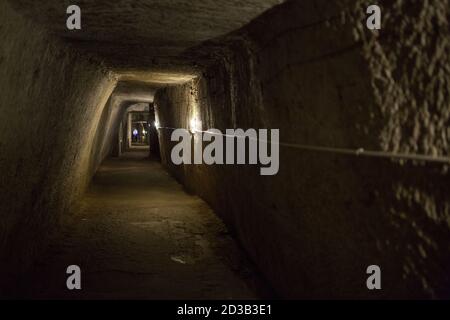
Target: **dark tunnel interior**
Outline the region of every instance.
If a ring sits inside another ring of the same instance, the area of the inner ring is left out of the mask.
[[[449,195],[450,91],[450,1],[362,0],[252,0],[244,1],[128,0],[62,1],[0,0],[0,284],[1,299],[450,299],[450,199]],[[366,27],[367,8],[374,1],[382,7],[382,29],[373,31]],[[67,30],[67,7],[73,3],[81,8],[81,30]],[[81,269],[83,290],[68,290],[67,268],[73,264]],[[367,289],[370,265],[381,269],[382,288]],[[178,153],[179,141],[172,138],[179,129],[193,143]],[[231,149],[214,149],[209,158],[197,152],[236,140]],[[228,132],[247,131],[242,139],[229,136]],[[241,139],[248,150],[241,158],[239,146]],[[234,155],[243,162],[227,163]]]

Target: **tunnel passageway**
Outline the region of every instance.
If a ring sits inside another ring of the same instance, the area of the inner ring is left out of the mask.
[[[81,202],[80,211],[63,227],[64,231],[42,258],[35,269],[39,276],[33,279],[47,279],[41,283],[34,283],[30,296],[45,298],[94,298],[185,299],[242,298],[251,299],[260,297],[261,291],[251,268],[224,226],[204,201],[197,197],[186,193],[181,186],[164,170],[158,161],[148,161],[148,153],[140,151],[126,152],[122,158],[108,158],[99,169],[89,190]],[[66,267],[73,264],[81,267],[83,287],[81,291],[70,292],[65,288]]]
[[[256,298],[269,295],[287,299],[431,299],[450,297],[450,58],[450,0],[420,1],[378,0],[382,10],[381,29],[369,28],[368,0],[249,0],[245,1],[127,0],[78,0],[82,29],[67,29],[67,1],[0,0],[0,257],[0,298],[20,297],[102,298]],[[68,265],[81,266],[82,291],[66,288]],[[276,139],[269,138],[271,175],[262,175],[262,150],[269,151],[261,130],[278,134]],[[240,131],[249,136],[227,149],[228,133]],[[378,286],[370,285],[370,270],[377,270]]]

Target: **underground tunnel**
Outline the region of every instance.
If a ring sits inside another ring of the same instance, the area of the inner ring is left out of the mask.
[[[0,297],[4,299],[435,299],[450,299],[450,201],[449,197],[450,87],[450,1],[326,0],[171,1],[135,0],[56,1],[0,0],[0,171]],[[368,6],[377,3],[382,10],[381,29],[368,29]],[[67,29],[68,5],[80,7],[81,29]],[[194,143],[179,152],[180,162],[172,161],[181,141],[174,138],[174,131]],[[182,162],[192,150],[192,158],[203,152],[201,162]],[[221,144],[242,141],[222,151]],[[71,277],[81,271],[81,279]]]

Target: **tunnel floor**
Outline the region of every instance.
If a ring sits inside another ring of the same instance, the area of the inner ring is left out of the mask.
[[[249,299],[266,298],[269,292],[223,224],[214,214],[208,205],[198,197],[186,193],[181,186],[164,170],[159,162],[149,160],[144,152],[131,152],[118,159],[107,159],[99,169],[88,192],[82,201],[79,212],[63,225],[64,232],[54,242],[35,268],[34,283],[29,293],[31,297],[49,298],[108,299]],[[73,264],[81,267],[82,289],[70,291],[66,288],[66,267]]]

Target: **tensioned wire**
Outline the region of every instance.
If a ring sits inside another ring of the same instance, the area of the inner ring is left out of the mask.
[[[194,131],[197,132],[207,133],[213,135],[219,135],[232,138],[247,138],[251,140],[259,141],[265,143],[277,144],[277,145],[301,150],[323,152],[356,156],[383,158],[406,160],[410,160],[432,162],[450,164],[450,157],[440,156],[435,156],[420,154],[397,153],[395,152],[381,151],[367,150],[363,148],[354,149],[348,148],[329,147],[312,145],[282,142],[272,142],[270,141],[252,137],[239,135],[232,135],[208,131],[196,130]],[[175,130],[180,128],[164,127],[158,127],[157,129]]]

